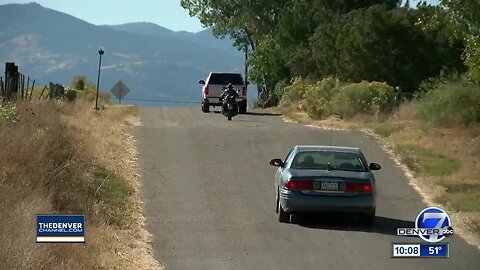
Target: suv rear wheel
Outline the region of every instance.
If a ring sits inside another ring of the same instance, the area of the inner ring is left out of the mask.
[[[208,102],[204,102],[206,101],[202,102],[202,112],[207,113],[209,113],[210,110]]]

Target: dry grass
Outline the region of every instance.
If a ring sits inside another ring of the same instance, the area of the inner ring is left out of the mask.
[[[315,120],[313,120],[309,117],[308,116],[306,112],[299,110],[296,104],[292,105],[286,105],[277,107],[273,109],[275,113],[279,113],[284,115],[288,117],[290,119],[294,121],[302,124],[306,124],[306,125],[315,123]]]
[[[385,147],[404,167],[411,179],[412,183],[418,191],[429,190],[429,194],[422,194],[428,204],[444,207],[453,217],[455,226],[470,243],[480,246],[480,163],[477,159],[480,155],[480,126],[440,128],[426,128],[416,117],[415,103],[404,103],[388,117],[368,116],[357,116],[349,120],[329,119],[316,121],[309,118],[305,113],[298,110],[295,105],[284,108],[276,108],[275,111],[282,113],[287,119],[309,125],[328,128],[332,125],[338,129],[354,129],[363,130],[379,139]]]
[[[162,269],[154,259],[148,242],[151,236],[145,231],[138,191],[138,170],[133,137],[128,134],[128,125],[138,124],[138,109],[131,107],[110,107],[98,113],[94,112],[90,103],[86,104],[79,102],[75,104],[66,104],[51,102],[17,103],[18,122],[14,124],[0,121],[0,136],[3,140],[0,150],[0,213],[0,230],[5,233],[0,234],[0,269]],[[42,213],[55,213],[86,214],[86,244],[35,244],[35,216]]]

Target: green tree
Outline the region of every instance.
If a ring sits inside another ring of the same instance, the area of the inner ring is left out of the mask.
[[[459,44],[450,42],[439,29],[433,29],[426,31],[416,25],[419,19],[419,11],[403,8],[390,9],[387,5],[376,5],[365,9],[358,9],[343,15],[337,19],[332,19],[332,24],[323,24],[318,27],[310,42],[317,68],[322,77],[335,75],[346,81],[359,82],[363,80],[372,81],[384,81],[391,85],[400,87],[404,91],[411,92],[416,91],[425,79],[437,76],[443,71],[448,71],[456,69],[461,70],[463,66],[459,62],[460,57],[458,48]]]
[[[417,7],[416,16],[417,18],[415,26],[421,29],[426,37],[435,42],[436,44],[433,49],[436,53],[436,57],[434,61],[435,66],[443,66],[443,72],[449,75],[449,73],[462,74],[466,72],[467,68],[462,59],[462,55],[465,50],[465,44],[463,36],[463,26],[450,20],[448,15],[449,11],[444,8],[439,6],[424,5],[420,5]]]
[[[478,83],[480,83],[480,2],[476,0],[442,0],[441,2],[442,6],[446,7],[447,9],[453,24],[461,24],[463,31],[463,35],[465,42],[464,59],[466,64],[470,69],[470,75],[472,79]]]
[[[260,42],[255,51],[249,60],[249,65],[254,66],[249,75],[252,81],[258,83],[265,83],[268,88],[274,87],[280,81],[290,77],[290,70],[286,66],[286,64],[283,58],[284,53],[276,40],[272,37],[266,37]]]
[[[340,0],[336,1],[322,0],[298,0],[292,2],[283,9],[279,17],[276,32],[276,36],[282,48],[285,48],[286,60],[293,74],[296,76],[308,77],[321,75],[317,71],[318,62],[311,57],[313,53],[319,53],[320,47],[312,48],[309,43],[315,33],[321,27],[320,31],[328,29],[331,33],[321,32],[326,36],[317,35],[316,41],[323,42],[319,39],[326,37],[331,40],[328,36],[335,35],[339,26],[338,21],[342,14],[345,14],[355,10],[366,8],[378,4],[383,4],[388,10],[397,7],[400,1],[395,0]],[[332,56],[328,61],[335,60]]]
[[[318,74],[320,78],[325,78],[329,76],[337,77],[339,75],[338,70],[339,51],[337,45],[337,38],[341,28],[340,26],[344,24],[343,18],[344,17],[329,13],[325,13],[323,17],[327,22],[320,24],[317,28],[315,32],[311,37],[309,41],[309,45],[311,52],[311,58],[315,63],[316,74]]]
[[[248,1],[230,0],[181,0],[180,4],[183,8],[188,9],[190,16],[198,17],[203,26],[210,27],[216,36],[221,37],[230,36],[236,40],[235,45],[242,49],[247,43],[254,52],[257,43],[261,40],[263,36],[272,34],[278,18],[277,15],[284,5],[293,0],[252,0]]]
[[[294,76],[306,77],[312,74],[315,69],[315,63],[311,56],[311,51],[308,42],[318,25],[325,21],[325,16],[328,12],[325,7],[312,0],[299,0],[294,2],[287,7],[283,9],[276,26],[275,37],[285,53],[285,61]]]
[[[274,90],[277,83],[289,81],[293,77],[321,79],[332,75],[346,81],[359,82],[364,80],[371,81],[383,81],[394,86],[398,86],[404,91],[416,91],[423,80],[447,72],[462,71],[466,69],[459,55],[465,50],[466,62],[474,72],[478,63],[480,42],[468,41],[469,47],[464,48],[464,33],[474,33],[478,26],[478,11],[472,11],[476,5],[471,3],[466,8],[454,4],[468,2],[467,0],[443,0],[445,6],[450,3],[451,11],[444,8],[421,6],[417,9],[400,7],[401,0],[253,0],[246,1],[232,0],[181,0],[181,6],[189,11],[190,15],[199,18],[203,26],[210,27],[216,36],[221,37],[229,36],[233,37],[238,48],[244,50],[247,45],[252,53],[248,63],[251,67],[249,75],[254,82],[267,85],[267,90]],[[437,17],[436,24],[423,23],[432,17]],[[463,24],[468,31],[456,26]],[[470,34],[468,38],[473,39],[475,35]]]

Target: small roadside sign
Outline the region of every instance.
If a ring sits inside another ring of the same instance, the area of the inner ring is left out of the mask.
[[[121,99],[122,99],[128,94],[130,90],[129,89],[122,81],[118,81],[112,88],[111,91],[119,101],[120,105],[121,103]]]

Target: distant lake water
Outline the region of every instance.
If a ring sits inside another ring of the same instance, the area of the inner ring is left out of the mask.
[[[129,99],[127,98],[121,100],[121,104],[130,105],[135,105],[139,107],[196,107],[200,107],[201,105],[202,104],[198,101],[181,100],[169,99],[151,99],[133,98]],[[111,100],[113,104],[119,104],[119,100],[114,98],[111,99]]]
[[[134,98],[126,98],[121,100],[121,104],[130,105],[135,105],[139,107],[201,107],[201,101],[187,100],[181,100],[165,98],[166,99],[154,99]],[[119,104],[119,100],[115,98],[112,98],[111,101],[114,104]],[[250,104],[254,101],[250,100],[247,102]]]

